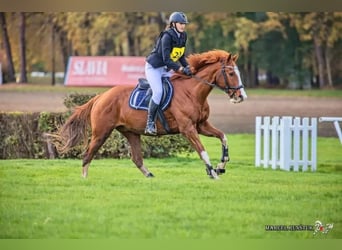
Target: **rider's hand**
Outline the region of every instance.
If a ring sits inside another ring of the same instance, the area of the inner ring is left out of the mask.
[[[192,74],[191,70],[189,65],[187,66],[186,67],[182,69],[182,73],[188,76],[191,76]]]

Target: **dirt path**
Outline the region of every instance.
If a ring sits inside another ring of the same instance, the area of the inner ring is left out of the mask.
[[[211,109],[210,121],[218,128],[227,133],[254,133],[255,129],[255,116],[291,116],[310,117],[333,116],[342,117],[342,99],[334,98],[293,97],[270,97],[250,96],[247,101],[239,104],[231,104],[226,96],[213,94],[209,96],[210,111]],[[62,112],[66,110],[63,104],[63,99],[66,94],[50,92],[46,93],[42,92],[14,92],[0,91],[0,111],[12,111],[35,112],[43,111],[58,112]],[[332,136],[336,137],[336,132],[332,123],[319,123],[319,129],[318,131],[320,136]]]
[[[227,133],[254,133],[255,129],[255,116],[289,116],[310,117],[333,116],[342,117],[342,99],[332,98],[295,97],[270,97],[268,96],[263,98],[259,96],[255,97],[249,97],[247,101],[239,104],[231,104],[226,100],[224,96],[220,95],[213,98],[209,98],[209,102],[211,110],[210,120],[219,128],[220,128]],[[336,136],[336,132],[332,123],[318,123],[318,134],[321,136]]]
[[[65,93],[56,93],[50,92],[46,93],[42,92],[1,92],[0,88],[0,111],[10,111],[33,112],[47,111],[52,112],[62,112],[67,110],[63,103],[64,97],[66,96]]]

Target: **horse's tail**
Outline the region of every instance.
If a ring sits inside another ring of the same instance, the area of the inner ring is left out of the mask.
[[[71,116],[70,116],[62,127],[56,133],[52,135],[54,139],[54,143],[59,153],[65,153],[69,151],[69,150],[82,142],[82,143],[85,148],[88,143],[88,130],[90,123],[90,115],[93,105],[100,95],[97,95],[91,99],[86,103],[82,105],[77,107]]]

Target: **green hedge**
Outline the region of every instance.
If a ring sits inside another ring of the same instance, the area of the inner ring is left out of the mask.
[[[58,127],[62,125],[70,114],[75,106],[80,105],[87,101],[95,95],[76,94],[70,94],[65,98],[64,103],[69,110],[64,113],[43,112],[27,113],[16,112],[6,113],[0,113],[0,149],[0,159],[27,158],[81,158],[84,150],[81,146],[76,147],[65,154],[59,154],[54,146],[46,135],[48,133],[56,132]],[[167,157],[172,156],[178,153],[191,153],[193,150],[187,140],[181,135],[170,135],[158,137],[142,136],[142,149],[144,157]],[[118,132],[115,129],[111,135],[97,153],[96,158],[130,158],[129,145],[126,139]]]

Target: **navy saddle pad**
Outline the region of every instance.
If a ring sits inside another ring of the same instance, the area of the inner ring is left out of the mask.
[[[137,85],[132,92],[129,99],[129,106],[135,109],[144,110],[148,110],[148,108],[149,102],[152,96],[152,91],[149,84],[147,80],[143,78],[139,78],[138,80],[138,84]],[[160,105],[160,109],[164,111],[165,110],[166,110],[170,103],[173,95],[173,87],[170,81],[170,77],[163,77],[162,79],[163,89],[163,93]]]

